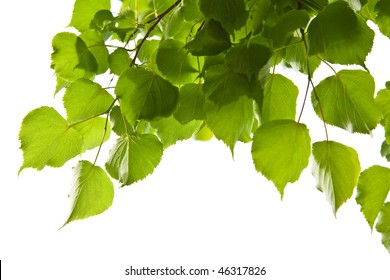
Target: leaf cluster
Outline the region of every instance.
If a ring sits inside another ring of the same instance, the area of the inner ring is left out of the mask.
[[[62,94],[66,116],[61,116],[54,108],[42,107],[29,112],[23,121],[19,136],[24,159],[21,169],[31,167],[40,170],[46,166],[59,167],[69,160],[91,149],[97,149],[95,160],[82,160],[75,166],[72,193],[72,210],[66,223],[101,213],[111,206],[114,193],[112,179],[117,180],[122,186],[131,185],[151,174],[161,160],[164,150],[177,142],[191,138],[207,140],[214,136],[225,143],[233,153],[236,142],[251,142],[253,163],[257,170],[274,183],[282,197],[287,184],[296,182],[312,157],[313,175],[335,214],[341,205],[349,199],[357,187],[357,201],[370,227],[382,233],[384,246],[390,251],[390,204],[386,201],[390,188],[390,168],[376,165],[362,171],[357,152],[347,145],[330,140],[327,130],[329,125],[356,133],[368,134],[379,125],[384,127],[385,137],[381,150],[383,156],[390,160],[390,89],[386,88],[376,93],[374,80],[365,63],[367,55],[371,51],[375,34],[367,24],[368,20],[374,22],[383,34],[390,37],[390,1],[384,0],[345,1],[327,0],[165,0],[143,1],[121,0],[119,10],[111,9],[111,0],[76,0],[70,24],[74,29],[58,33],[53,39],[52,67],[57,79],[56,94]],[[297,98],[301,93],[305,99],[311,95],[312,108],[324,125],[325,137],[322,141],[312,143],[309,128],[300,120],[305,103],[297,113]],[[275,71],[277,65],[287,66],[307,76],[307,89],[302,93],[291,79]],[[111,136],[116,138],[103,169],[95,164],[102,146]],[[334,73],[315,85],[312,79],[321,63],[329,66]],[[333,70],[332,64],[356,65],[356,69]]]

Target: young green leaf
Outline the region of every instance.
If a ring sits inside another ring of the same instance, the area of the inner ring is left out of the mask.
[[[121,136],[128,133],[130,132],[128,130],[132,131],[132,127],[131,126],[124,117],[121,112],[120,106],[114,106],[110,112],[110,121],[112,129],[118,136]]]
[[[112,73],[119,76],[126,70],[129,68],[132,61],[127,50],[123,48],[117,48],[116,50],[109,55],[108,60],[110,71]]]
[[[203,122],[202,121],[194,120],[184,125],[179,122],[172,116],[160,119],[152,124],[157,130],[157,134],[161,140],[165,149],[170,146],[176,144],[177,141],[182,141],[191,138],[194,133],[199,130]]]
[[[377,14],[375,20],[375,22],[378,26],[381,32],[385,35],[390,38],[390,2],[387,0],[379,0],[375,6],[375,11]]]
[[[386,249],[390,252],[390,202],[387,202],[382,208],[378,218],[378,221],[376,225],[376,230],[380,233],[382,234],[382,242]]]
[[[323,191],[335,214],[341,205],[350,198],[357,183],[360,170],[360,164],[358,156],[355,150],[337,142],[327,141],[313,143],[313,175],[317,182],[317,188],[322,191]]]
[[[285,186],[290,182],[292,183],[298,180],[302,171],[307,167],[311,150],[311,141],[308,129],[304,124],[298,123],[292,120],[273,120],[260,126],[254,134],[252,146],[252,156],[256,170],[260,172],[268,179],[274,183],[283,198]]]
[[[65,162],[81,153],[83,145],[83,139],[80,133],[69,125],[65,119],[53,108],[44,106],[36,109],[28,113],[23,120],[19,136],[23,153],[24,161],[20,169],[19,173],[25,168],[31,167],[40,170],[46,166],[58,167],[62,166]]]
[[[168,81],[159,76],[153,72],[142,68],[129,68],[120,76],[115,89],[115,93],[118,97],[120,101],[122,113],[126,117],[130,124],[134,125],[137,119],[141,119],[152,120],[157,117],[167,117],[173,113],[177,105],[179,95],[178,88],[174,86]]]
[[[111,149],[109,157],[105,165],[107,172],[114,178],[124,185],[129,185],[140,180],[144,179],[147,175],[151,174],[160,161],[163,153],[163,145],[155,135],[149,134],[145,134],[138,136],[125,134],[127,135],[120,137],[112,149]]]
[[[94,30],[89,30],[87,31],[82,33],[79,37],[83,40],[87,47],[90,52],[93,56],[96,61],[97,65],[96,74],[101,74],[106,72],[108,68],[108,61],[109,53],[102,37],[102,34]]]
[[[194,81],[198,75],[197,64],[197,58],[187,53],[184,47],[185,45],[184,43],[173,39],[169,39],[161,42],[157,52],[156,61],[158,68],[161,72],[167,79],[174,84],[183,85],[181,84],[189,83]]]
[[[384,141],[381,146],[381,148],[380,152],[382,157],[385,157],[388,162],[390,162],[390,145],[385,142],[387,141]]]
[[[83,40],[72,33],[66,32],[61,32],[54,36],[52,43],[53,52],[51,56],[52,62],[51,66],[62,80],[73,81],[82,78],[88,78],[93,77],[98,67],[95,58],[88,49]]]
[[[74,176],[72,188],[69,196],[72,203],[70,215],[63,226],[73,221],[88,218],[88,217],[100,214],[108,209],[112,204],[114,196],[114,188],[110,179],[104,170],[97,166],[92,165],[90,162],[83,160],[78,163],[74,168]]]
[[[265,86],[261,114],[261,121],[264,123],[272,120],[281,119],[290,119],[294,120],[296,113],[296,103],[299,90],[292,81],[282,75],[278,74],[271,74],[268,78]]]
[[[78,31],[82,32],[87,30],[90,28],[90,24],[94,17],[97,12],[101,10],[110,10],[110,0],[98,0],[100,1],[92,0],[76,0],[75,2],[71,21],[69,25],[76,28]]]
[[[322,119],[322,112],[326,123],[340,127],[349,131],[369,134],[372,129],[374,129],[381,119],[382,115],[378,107],[374,101],[374,97],[375,85],[373,77],[367,72],[360,70],[342,70],[335,75],[328,77],[319,83],[312,92],[312,104],[317,115]],[[317,96],[320,101],[318,103]]]
[[[390,116],[390,89],[386,89],[388,88],[384,89],[383,89],[378,92],[376,97],[375,98],[375,102],[379,107],[383,115],[383,118],[386,118]]]
[[[238,30],[245,25],[246,21],[248,17],[248,13],[244,0],[199,0],[199,6],[200,10],[206,18],[211,18],[217,21],[221,22],[222,26],[232,34],[234,33],[234,30]]]
[[[204,94],[202,90],[202,84],[191,83],[185,85],[180,88],[180,95],[178,104],[178,108],[174,114],[175,119],[181,123],[186,124],[193,120],[204,120],[205,118],[204,103],[205,105],[205,98]]]
[[[222,106],[235,101],[240,97],[244,95],[250,96],[251,94],[252,86],[248,79],[245,75],[234,72],[226,66],[218,65],[209,68],[206,73],[203,90],[207,98],[217,104]]]
[[[210,101],[206,102],[205,107],[207,124],[217,139],[222,140],[230,149],[233,152],[235,144],[243,135],[251,135],[254,116],[254,110],[253,101],[246,96],[241,96],[235,101],[225,105],[220,106]]]
[[[196,35],[187,45],[189,51],[192,55],[197,56],[212,56],[217,55],[222,52],[228,49],[231,45],[229,34],[227,32],[221,25],[220,23],[211,19],[207,20],[202,28]]]
[[[114,98],[105,90],[98,84],[87,79],[79,79],[71,84],[67,89],[64,95],[63,99],[63,103],[66,110],[68,122],[72,123],[84,120],[107,113],[108,110],[114,101]]]
[[[96,148],[109,139],[111,133],[111,129],[110,122],[106,123],[106,118],[97,117],[99,118],[94,118],[84,122],[78,124],[73,126],[78,132],[82,135],[84,144],[83,145],[82,152],[92,149]]]
[[[361,206],[361,210],[372,230],[376,219],[383,205],[390,190],[390,169],[382,166],[375,165],[365,170],[360,174],[357,187],[357,191],[358,191],[356,199],[357,203]]]
[[[264,21],[268,13],[271,6],[271,0],[265,0],[261,1],[257,1],[254,5],[252,19],[252,31],[253,35],[257,35],[258,34],[262,31],[263,27]]]

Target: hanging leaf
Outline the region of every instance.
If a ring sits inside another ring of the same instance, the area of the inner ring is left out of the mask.
[[[171,84],[170,82],[155,74],[154,72],[140,68],[130,68],[121,75],[118,81],[115,90],[115,94],[119,97],[122,112],[129,122],[130,124],[134,125],[137,119],[141,119],[152,120],[157,117],[167,117],[172,114],[176,108],[178,100],[178,89]]]
[[[390,169],[382,166],[375,165],[365,170],[360,174],[358,183],[357,188],[358,193],[356,199],[357,203],[361,206],[361,210],[370,226],[371,230],[373,227],[376,219],[383,205],[390,190]]]
[[[256,74],[258,74],[261,68],[265,66],[271,57],[271,52],[269,47],[259,44],[250,41],[242,43],[230,49],[225,58],[226,64],[232,71],[236,73],[245,74],[249,79]]]
[[[206,18],[211,18],[217,21],[221,22],[222,26],[231,34],[233,34],[234,30],[238,30],[245,25],[246,21],[248,17],[248,12],[246,9],[244,0],[199,0],[199,6],[200,10]]]
[[[199,130],[203,122],[201,121],[194,120],[184,125],[179,122],[172,116],[168,118],[163,118],[152,124],[157,130],[157,134],[161,140],[165,149],[170,146],[176,144],[177,141],[182,141],[191,138],[194,133]]]
[[[262,104],[261,117],[261,121],[264,123],[272,120],[281,119],[290,119],[294,120],[296,113],[296,103],[299,90],[292,81],[282,75],[278,74],[273,74],[268,77],[265,87],[263,99]]]
[[[98,0],[100,1],[92,0],[76,0],[75,2],[71,21],[69,25],[76,28],[78,31],[82,32],[87,30],[90,28],[90,24],[94,17],[97,12],[101,10],[110,10],[110,0]]]
[[[231,45],[229,34],[227,32],[221,25],[220,23],[211,19],[206,21],[206,22],[200,31],[196,34],[195,38],[188,43],[187,46],[190,53],[195,56],[210,56],[217,55],[222,52],[228,49]]]
[[[83,219],[100,214],[108,209],[112,204],[114,196],[114,188],[110,179],[102,168],[93,165],[87,161],[81,161],[73,168],[74,176],[71,192],[69,196],[72,203],[70,215],[63,226],[73,221]]]
[[[110,114],[110,121],[112,129],[118,136],[121,136],[127,133],[129,133],[128,130],[132,131],[132,128],[123,115],[122,116],[121,110],[119,106],[114,106],[111,111]]]
[[[253,101],[246,96],[241,96],[235,101],[225,105],[221,106],[209,101],[205,105],[206,116],[208,126],[216,137],[218,139],[222,140],[230,149],[233,152],[235,144],[241,137],[250,138],[251,135],[254,117],[254,112]]]
[[[196,21],[202,17],[202,15],[199,9],[198,2],[198,0],[183,0],[182,3],[181,12],[182,10],[184,20],[187,21],[191,22],[192,21]]]
[[[119,76],[126,70],[131,66],[132,60],[129,55],[127,50],[123,48],[117,48],[116,50],[109,55],[108,60],[110,71],[112,73]]]
[[[390,37],[390,2],[387,0],[380,0],[376,3],[375,7],[375,11],[377,14],[375,20],[375,22],[378,26],[381,32],[388,37]]]
[[[130,135],[126,135],[118,139],[116,143],[110,152],[110,154],[105,166],[107,171],[113,178],[118,180],[123,185],[129,185],[140,180],[144,179],[147,175],[151,174],[160,161],[163,153],[163,146],[156,136],[151,134],[145,134],[140,136]]]
[[[384,141],[381,146],[381,150],[380,152],[382,157],[385,157],[388,162],[390,162],[390,145],[385,142],[387,141]]]
[[[269,12],[271,5],[271,0],[263,0],[261,1],[256,1],[255,5],[253,9],[254,11],[252,17],[252,31],[253,35],[257,35],[258,34],[262,31],[265,18]]]
[[[357,183],[360,170],[360,164],[358,156],[355,150],[338,142],[328,141],[321,142],[317,142],[313,144],[313,156],[314,160],[313,165],[313,175],[317,182],[317,188],[324,193],[327,199],[330,204],[335,215],[340,206],[350,198]]]
[[[98,117],[99,118],[94,118],[84,122],[78,124],[73,126],[83,137],[83,145],[82,152],[92,149],[96,148],[109,139],[111,132],[111,128],[110,123],[106,123],[106,118],[102,118]]]
[[[382,117],[381,113],[373,98],[374,95],[375,85],[373,77],[367,72],[359,70],[342,70],[335,75],[328,77],[319,83],[312,92],[312,102],[314,109],[318,116],[322,119],[321,107],[326,123],[340,127],[349,131],[369,134],[376,126]],[[316,94],[320,102],[318,102]]]
[[[158,49],[156,59],[157,65],[162,74],[174,84],[179,84],[179,85],[192,82],[195,80],[198,75],[197,64],[197,58],[187,53],[184,48],[185,44],[179,41],[171,39],[169,39],[161,42]]]
[[[251,96],[251,84],[246,76],[232,71],[225,66],[220,65],[211,67],[207,70],[203,87],[203,91],[208,99],[219,105],[225,105],[236,100],[240,97],[244,95]]]
[[[204,109],[205,99],[204,93],[203,93],[201,84],[196,84],[192,83],[184,85],[180,89],[180,95],[178,104],[178,108],[174,114],[174,116],[181,124],[186,124],[193,120],[205,120],[205,113]]]
[[[82,33],[79,37],[83,40],[92,56],[93,56],[97,64],[96,74],[101,74],[106,72],[108,68],[108,61],[109,53],[106,46],[101,34],[101,33],[98,32],[94,30],[89,30],[87,31]]]
[[[274,120],[261,125],[254,134],[252,146],[252,156],[256,170],[260,172],[268,179],[274,183],[282,197],[283,197],[285,187],[289,182],[292,183],[298,180],[302,171],[305,169],[308,164],[311,151],[309,131],[305,125],[291,120]]]
[[[82,152],[83,143],[83,139],[79,132],[70,126],[67,122],[54,108],[44,106],[36,109],[27,114],[23,120],[19,135],[24,161],[19,171],[19,173],[25,168],[31,167],[40,170],[46,166],[57,167],[61,166],[70,159],[76,156]]]
[[[63,103],[66,110],[68,122],[73,123],[79,121],[86,120],[92,117],[98,116],[106,113],[114,101],[114,98],[105,90],[98,84],[86,79],[79,79],[71,84],[67,89],[64,95],[63,99]]]
[[[388,89],[386,88],[379,91],[375,99],[375,103],[377,104],[381,111],[383,115],[383,118],[386,118],[390,116],[390,89]]]
[[[379,215],[378,221],[376,225],[376,230],[380,233],[382,234],[382,242],[386,249],[390,252],[390,202],[387,202],[383,207]]]
[[[98,66],[94,57],[87,47],[83,40],[72,33],[67,32],[57,33],[53,39],[52,44],[53,52],[51,56],[52,62],[51,66],[62,80],[73,81],[82,78],[89,78],[93,76],[97,70]]]

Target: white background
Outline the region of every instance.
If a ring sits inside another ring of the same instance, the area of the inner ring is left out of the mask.
[[[141,182],[122,189],[117,188],[113,206],[103,214],[80,222],[74,222],[58,231],[69,212],[70,203],[67,196],[71,182],[71,168],[79,159],[72,160],[60,169],[46,168],[40,172],[30,169],[24,170],[18,178],[17,173],[23,159],[17,136],[22,118],[31,110],[42,105],[61,106],[61,96],[53,97],[55,82],[50,68],[51,40],[56,33],[64,30],[71,17],[73,0],[2,1],[0,58],[1,64],[1,119],[0,172],[1,176],[0,199],[0,258],[2,262],[2,276],[6,279],[172,279],[167,277],[126,277],[123,271],[131,265],[138,268],[149,266],[154,268],[175,267],[218,269],[222,266],[265,266],[268,275],[261,277],[234,277],[234,279],[390,279],[390,255],[382,245],[379,234],[371,232],[354,199],[349,200],[339,211],[336,220],[323,194],[317,191],[308,167],[297,183],[287,186],[284,200],[280,201],[276,188],[255,171],[250,155],[250,145],[237,144],[234,161],[225,145],[215,140],[207,143],[191,141],[183,142],[168,149],[154,174]],[[350,135],[338,129],[330,128],[330,138],[356,148],[361,154],[362,168],[374,164],[390,165],[378,155],[384,132],[380,129],[375,130],[372,137],[365,135]],[[389,56],[383,57],[390,48],[388,43],[380,43],[375,49],[376,55],[370,56],[368,65],[377,81],[377,89],[383,88],[390,65]],[[323,140],[324,136],[322,125],[311,112],[309,103],[302,118],[309,126],[313,141]],[[220,277],[216,273],[207,277],[180,277],[176,279],[233,279],[233,277]],[[306,79],[300,76],[297,85],[304,91]],[[323,75],[332,74],[327,69]],[[87,154],[84,159],[94,159]]]

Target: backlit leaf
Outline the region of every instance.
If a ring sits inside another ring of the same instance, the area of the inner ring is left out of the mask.
[[[73,221],[88,218],[88,217],[100,214],[108,209],[112,204],[114,196],[114,188],[110,179],[106,173],[102,168],[93,165],[87,161],[81,161],[73,168],[74,177],[71,191],[69,196],[72,204],[71,208],[71,212],[67,220],[63,226]]]
[[[158,68],[165,77],[174,84],[183,84],[193,82],[196,78],[198,74],[197,65],[197,58],[188,53],[184,48],[185,44],[179,41],[171,39],[167,39],[169,40],[162,41],[159,46],[156,58]]]
[[[271,0],[263,0],[261,1],[256,1],[254,8],[254,11],[252,17],[253,18],[252,25],[252,31],[254,35],[256,35],[262,31],[264,20],[266,17],[271,6]]]
[[[312,92],[312,100],[313,106],[318,116],[322,118],[320,107],[321,105],[326,123],[337,126],[352,132],[367,133],[374,129],[381,119],[382,115],[377,105],[375,104],[373,96],[374,96],[375,85],[373,77],[367,72],[359,70],[342,70],[335,75],[328,77],[319,83]],[[320,104],[316,97],[316,93],[320,101]]]
[[[292,81],[282,75],[278,74],[271,74],[268,78],[265,86],[261,114],[261,122],[267,122],[272,120],[281,119],[290,119],[294,120],[296,113],[296,103],[299,90]]]
[[[384,141],[381,146],[381,150],[380,152],[382,157],[385,157],[388,162],[390,162],[390,145],[385,142],[387,141]]]
[[[383,118],[390,117],[390,89],[386,89],[388,88],[384,89],[383,89],[378,92],[376,97],[375,98],[375,103],[377,104],[381,111],[383,115]]]
[[[180,89],[180,95],[179,100],[178,107],[174,115],[175,117],[180,123],[185,124],[193,120],[205,120],[205,113],[204,108],[205,98],[204,94],[202,90],[202,84],[196,84],[192,83],[184,85]]]
[[[360,164],[358,156],[355,150],[338,142],[328,141],[324,141],[322,142],[317,142],[313,144],[313,156],[314,160],[313,165],[313,175],[317,182],[317,188],[322,191],[323,191],[335,214],[341,205],[350,198],[357,183],[360,170]]]
[[[69,160],[82,152],[83,143],[83,139],[80,133],[69,125],[65,119],[54,109],[50,107],[40,107],[30,112],[23,120],[19,136],[23,153],[24,161],[19,173],[25,168],[31,167],[40,170],[46,166],[59,167]]]
[[[256,170],[260,172],[268,179],[274,183],[282,197],[287,183],[292,183],[298,180],[302,171],[307,167],[311,150],[311,141],[308,129],[304,124],[298,123],[292,120],[274,120],[261,125],[254,134],[252,146],[252,156]]]
[[[127,133],[128,133],[129,130],[132,131],[132,128],[123,115],[122,116],[121,110],[119,106],[114,106],[111,111],[110,114],[110,121],[112,129],[118,136],[121,136]]]
[[[156,136],[151,134],[145,134],[140,136],[130,135],[126,135],[119,138],[113,148],[111,149],[110,154],[105,166],[110,175],[124,185],[129,185],[140,180],[144,179],[147,175],[151,174],[160,161],[163,153],[163,146]]]
[[[376,219],[383,205],[390,190],[390,169],[382,166],[375,165],[363,171],[360,175],[358,182],[357,189],[358,193],[356,199],[357,203],[361,206],[361,210],[365,217],[372,230]]]
[[[248,12],[246,9],[244,0],[199,0],[199,6],[200,10],[206,18],[211,18],[217,21],[221,22],[222,26],[232,34],[233,34],[234,30],[238,30],[245,25],[246,21],[248,17]]]
[[[383,207],[379,215],[378,221],[376,225],[376,230],[380,233],[382,234],[382,242],[386,249],[390,252],[390,202],[387,202]]]
[[[379,0],[375,6],[375,11],[377,14],[375,20],[375,22],[378,26],[381,32],[388,37],[390,37],[390,1],[386,0]]]
[[[106,72],[108,68],[108,61],[109,53],[103,39],[101,34],[98,32],[94,30],[89,30],[85,32],[83,32],[80,36],[80,37],[84,42],[86,45],[88,49],[95,59],[97,64],[96,74],[101,74]]]
[[[115,89],[115,93],[119,98],[122,112],[129,122],[130,124],[134,125],[137,119],[141,119],[152,120],[157,117],[167,117],[172,114],[176,108],[179,96],[178,92],[178,88],[174,87],[170,82],[157,75],[153,72],[140,68],[129,68],[120,76]]]
[[[111,127],[109,121],[106,125],[106,118],[97,117],[73,126],[83,137],[83,146],[82,151],[84,151],[96,148],[109,139],[111,132]],[[103,138],[104,135],[104,140]]]
[[[132,60],[129,55],[128,51],[123,48],[117,48],[116,50],[109,55],[108,60],[110,71],[114,74],[120,76],[123,72],[129,68],[132,61]]]
[[[67,89],[64,95],[63,100],[64,105],[67,114],[67,118],[70,123],[88,119],[95,116],[98,116],[107,112],[114,100],[112,96],[98,84],[86,79],[79,79],[71,84]]]
[[[98,0],[100,1],[92,0],[76,0],[75,2],[71,21],[69,25],[75,28],[81,32],[88,30],[90,28],[90,24],[94,17],[97,12],[101,10],[110,10],[110,0]]]
[[[209,101],[205,105],[207,124],[217,139],[222,140],[231,150],[233,154],[235,143],[244,135],[249,135],[251,134],[254,116],[254,112],[253,101],[246,96],[242,96],[233,102],[221,106]]]

